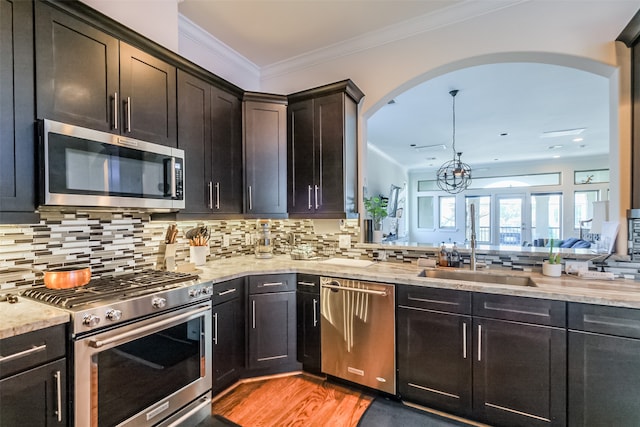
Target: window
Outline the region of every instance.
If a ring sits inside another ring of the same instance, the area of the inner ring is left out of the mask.
[[[455,228],[455,196],[444,196],[439,198],[439,228]]]
[[[470,210],[469,206],[474,203],[475,207],[475,217],[476,239],[476,243],[485,243],[489,244],[491,241],[491,196],[474,196],[465,198],[466,206],[466,236],[467,240],[471,241],[471,224],[469,216]]]
[[[417,226],[421,229],[435,229],[434,214],[434,196],[422,196],[418,197],[418,201],[417,205],[418,211],[418,222]]]
[[[589,184],[604,183],[608,183],[610,179],[610,174],[608,168],[603,170],[574,171],[574,184],[578,185]]]
[[[588,191],[574,191],[574,227],[576,230],[581,228],[580,223],[582,221],[593,219],[593,202],[599,199],[599,190],[590,190]]]
[[[561,207],[562,193],[556,193],[554,194],[531,194],[531,225],[532,223],[531,236],[532,240],[543,239],[559,239],[562,235],[561,229],[562,213]]]

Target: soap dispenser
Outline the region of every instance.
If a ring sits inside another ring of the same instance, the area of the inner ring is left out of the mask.
[[[456,245],[456,242],[454,242],[451,253],[451,261],[449,265],[452,267],[456,267],[456,268],[460,267],[460,255],[458,249]]]
[[[448,265],[448,256],[444,241],[443,243],[442,241],[441,250],[440,248],[438,263],[440,267],[447,267]]]

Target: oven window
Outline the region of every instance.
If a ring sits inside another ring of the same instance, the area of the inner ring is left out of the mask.
[[[201,352],[201,339],[203,332],[203,317],[195,319],[101,352],[94,356],[98,371],[98,425],[103,426],[111,426],[119,423],[136,414],[144,408],[159,401],[198,379],[201,374],[201,358],[206,357]]]

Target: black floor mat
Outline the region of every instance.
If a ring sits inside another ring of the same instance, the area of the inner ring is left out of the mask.
[[[358,424],[358,427],[396,427],[400,426],[405,427],[470,427],[471,425],[434,414],[406,406],[399,402],[394,401],[377,396],[367,409]]]

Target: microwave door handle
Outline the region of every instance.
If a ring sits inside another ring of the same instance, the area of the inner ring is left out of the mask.
[[[173,157],[172,156],[170,165],[171,169],[171,196],[174,200],[177,196],[176,181],[176,168],[175,170],[176,162],[175,157]]]

